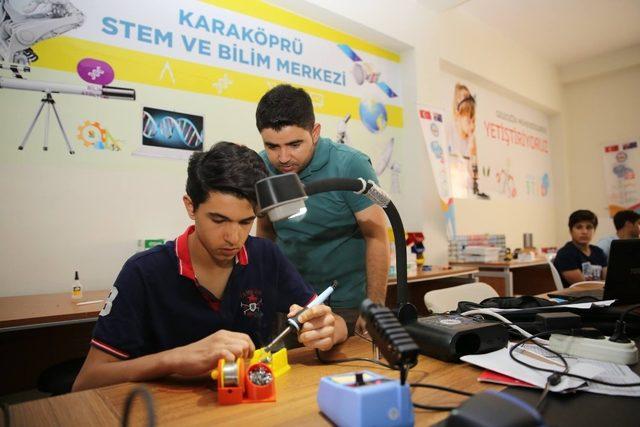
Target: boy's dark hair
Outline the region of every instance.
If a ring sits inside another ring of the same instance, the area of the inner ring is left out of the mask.
[[[272,129],[278,131],[286,126],[296,126],[307,130],[311,132],[315,123],[315,119],[312,101],[309,95],[302,88],[296,88],[287,84],[282,84],[270,89],[260,100],[256,112],[256,125],[260,133],[264,129]]]
[[[591,223],[595,229],[597,228],[598,222],[597,216],[592,212],[588,210],[577,210],[570,215],[568,224],[570,230],[575,225],[580,222],[586,221]]]
[[[268,176],[264,162],[256,152],[250,148],[229,142],[222,141],[215,144],[207,151],[195,153],[190,157],[188,168],[188,176],[186,186],[187,195],[191,198],[194,210],[209,197],[209,192],[214,191],[233,195],[237,197],[249,200],[254,206],[258,203],[254,186],[257,181]]]
[[[634,211],[630,210],[623,210],[616,213],[613,218],[614,225],[616,230],[620,230],[625,226],[626,222],[634,223],[640,219],[640,214]]]

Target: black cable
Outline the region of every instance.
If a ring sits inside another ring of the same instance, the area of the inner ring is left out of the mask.
[[[636,304],[624,310],[620,317],[616,322],[615,326],[614,331],[609,339],[610,341],[618,343],[630,343],[631,341],[626,334],[626,324],[624,321],[625,316],[634,310],[640,307],[640,304]]]
[[[2,408],[4,423],[4,427],[10,427],[11,421],[10,411],[9,407],[6,403],[2,402],[0,405]]]
[[[624,317],[629,313],[639,308],[640,308],[640,304],[635,304],[625,310],[621,315],[619,320],[622,321],[624,321]]]
[[[129,420],[132,404],[135,399],[138,395],[141,395],[145,403],[148,419],[148,426],[152,427],[156,425],[155,417],[155,413],[153,397],[147,388],[143,386],[138,386],[131,391],[128,395],[125,402],[124,407],[124,412],[122,422],[122,427],[127,427],[129,424]]]
[[[448,387],[431,384],[415,383],[409,383],[410,387],[427,388],[431,389],[435,389],[451,393],[456,394],[467,396],[472,396],[475,394],[464,391],[453,389]]]
[[[532,369],[568,377],[580,379],[588,383],[590,382],[598,384],[616,387],[631,387],[640,386],[640,382],[627,384],[613,383],[586,377],[568,372],[569,367],[565,358],[559,353],[548,348],[544,347],[535,341],[534,338],[552,333],[563,332],[570,332],[567,330],[554,330],[552,331],[547,331],[539,333],[518,342],[509,350],[509,354],[512,360],[522,365]],[[514,353],[515,349],[527,343],[529,341],[531,341],[542,348],[560,358],[564,366],[564,371],[559,371],[552,369],[543,368],[529,364],[515,357]]]
[[[373,344],[373,340],[370,338],[365,336],[365,335],[358,333],[360,332],[354,331],[354,335],[357,336],[362,339],[368,342]]]
[[[359,361],[373,363],[384,367],[388,369],[394,369],[389,365],[376,359],[357,357],[338,359],[325,359],[320,353],[318,349],[316,349],[316,355],[319,361],[325,364],[355,362]],[[453,389],[448,387],[431,384],[415,383],[410,383],[409,386],[414,387],[429,388],[466,396],[473,396],[473,394],[464,391]],[[449,411],[457,408],[458,407],[442,406],[434,406],[412,403],[414,407],[422,409],[441,411]],[[415,364],[410,365],[405,365],[400,369],[401,377],[401,384],[405,384],[409,369],[415,366]],[[363,337],[362,338],[368,341],[370,341]],[[359,336],[361,334],[355,334]]]
[[[434,389],[451,393],[456,394],[467,396],[473,396],[473,394],[471,393],[442,386],[430,384],[414,383],[409,383],[410,387],[414,387]],[[417,408],[430,410],[443,411],[450,411],[458,408],[456,406],[440,406],[426,405],[415,403],[412,405]]]
[[[326,359],[321,355],[319,350],[316,348],[316,355],[319,361],[325,364],[343,363],[352,362],[357,362],[357,361],[373,363],[384,367],[388,369],[393,369],[391,366],[383,362],[371,358],[355,357],[339,359]]]
[[[425,405],[416,403],[412,403],[413,407],[415,407],[421,409],[431,410],[438,411],[451,411],[458,408],[457,406],[437,406]]]

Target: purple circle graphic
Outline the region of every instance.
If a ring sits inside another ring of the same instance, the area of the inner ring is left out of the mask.
[[[85,81],[92,84],[107,85],[113,81],[115,76],[113,68],[106,62],[91,58],[83,58],[77,65],[77,74]]]

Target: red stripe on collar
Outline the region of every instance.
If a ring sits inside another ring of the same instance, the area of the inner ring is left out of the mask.
[[[179,268],[179,273],[183,276],[195,281],[195,275],[192,264],[188,244],[188,239],[189,235],[195,231],[195,225],[190,225],[183,234],[176,238],[175,249],[176,247],[176,254],[178,258]]]
[[[179,273],[183,276],[195,281],[196,279],[192,263],[188,245],[188,236],[195,231],[195,225],[190,225],[183,234],[176,238],[175,249],[179,264]],[[235,257],[235,262],[245,267],[249,262],[248,252],[245,245],[243,246]]]
[[[249,259],[247,249],[246,251],[246,246],[243,246],[236,256],[236,263],[239,263],[240,265],[245,266],[249,263]]]

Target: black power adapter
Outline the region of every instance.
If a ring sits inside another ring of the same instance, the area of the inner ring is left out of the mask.
[[[542,313],[537,313],[535,319],[537,328],[540,332],[560,330],[580,329],[582,325],[582,321],[580,316],[574,313],[568,312],[540,312]]]
[[[418,345],[420,349],[420,353],[429,356],[445,361],[454,361],[465,355],[472,354],[485,353],[506,347],[508,339],[508,333],[507,326],[501,323],[493,321],[488,321],[478,317],[468,317],[452,314],[450,315],[436,315],[423,317],[404,325],[406,329]]]

